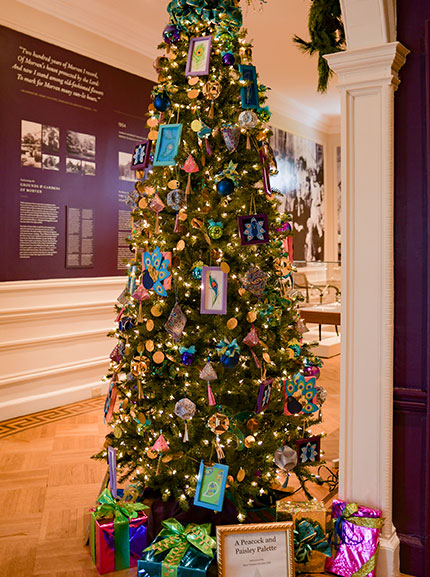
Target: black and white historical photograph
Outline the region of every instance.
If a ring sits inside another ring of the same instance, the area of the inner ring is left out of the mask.
[[[271,142],[278,168],[278,174],[271,177],[271,187],[279,194],[281,213],[288,213],[292,215],[294,235],[294,261],[322,261],[324,257],[324,181],[323,146],[315,142],[302,137],[273,127]]]
[[[58,154],[60,147],[60,128],[46,125],[42,125],[42,149],[43,153],[50,154]]]
[[[60,169],[60,157],[56,155],[46,154],[42,154],[42,167],[44,170],[48,170],[59,171]]]
[[[23,120],[21,122],[21,166],[40,168],[42,167],[42,124],[31,121]]]
[[[86,134],[70,130],[67,130],[66,137],[66,146],[67,154],[88,160],[94,160],[96,152],[96,139],[95,135]]]
[[[82,161],[79,159],[71,158],[67,157],[66,160],[66,171],[67,173],[78,174],[82,173]]]
[[[131,153],[121,152],[121,150],[118,154],[118,159],[119,179],[128,181],[132,182],[136,182],[136,176],[135,172],[131,169],[132,155]]]

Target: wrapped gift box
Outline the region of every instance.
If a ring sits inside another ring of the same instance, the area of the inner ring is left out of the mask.
[[[214,559],[212,550],[216,548],[216,542],[210,535],[210,525],[197,525],[191,524],[185,527],[175,519],[169,519],[162,522],[163,528],[152,544],[144,552],[138,563],[138,577],[163,577],[167,575],[176,575],[180,577],[205,577],[210,564]]]
[[[121,514],[114,517],[105,517],[101,516],[100,506],[91,510],[90,525],[90,549],[93,560],[99,573],[102,574],[131,567],[135,567],[147,544],[147,516],[141,509],[133,512],[132,507],[140,508],[140,504],[129,503],[124,507],[122,503],[117,501],[110,495],[109,491],[105,491],[102,495],[103,501],[106,495],[112,509],[123,507]],[[128,512],[131,517],[126,517]]]
[[[380,531],[383,524],[380,510],[359,506],[355,503],[349,504],[340,500],[334,500],[332,508],[332,519],[334,526],[333,542],[337,550],[336,556],[327,560],[326,570],[343,577],[350,577],[358,572],[369,577],[375,577],[375,570]]]
[[[292,501],[287,499],[283,499],[276,502],[276,521],[291,521],[299,520],[303,518],[307,518],[318,522],[321,526],[324,532],[326,532],[326,510],[324,504],[319,501]]]
[[[293,521],[294,525],[295,559],[296,573],[320,573],[324,572],[326,562],[330,555],[330,546],[325,538],[326,528],[326,510],[324,504],[318,501],[291,501],[287,499],[276,502],[276,515],[277,521]],[[304,548],[311,549],[306,558],[306,562],[301,562]],[[302,542],[307,545],[300,547]]]

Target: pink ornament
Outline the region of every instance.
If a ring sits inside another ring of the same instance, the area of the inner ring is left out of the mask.
[[[195,173],[199,171],[199,168],[196,162],[191,154],[190,154],[183,166],[182,169],[183,170],[187,173]]]
[[[160,435],[152,447],[152,450],[156,451],[160,453],[169,450],[169,446],[162,433]]]
[[[309,365],[311,366],[306,366],[304,369],[304,376],[307,377],[315,377],[317,380],[320,376],[320,371],[319,367],[314,365]]]

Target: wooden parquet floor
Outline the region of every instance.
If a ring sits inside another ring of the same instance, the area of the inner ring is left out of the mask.
[[[88,519],[88,511],[95,503],[106,468],[104,463],[95,462],[89,458],[101,447],[107,429],[103,422],[103,398],[88,401],[0,423],[0,509],[2,513],[0,524],[0,577],[96,577],[98,573],[92,563],[88,548],[83,545]],[[324,423],[320,428],[328,434],[322,445],[329,459],[338,457],[339,356],[325,361],[320,381],[328,390],[328,399],[324,406]],[[136,568],[106,575],[121,577],[136,576]]]

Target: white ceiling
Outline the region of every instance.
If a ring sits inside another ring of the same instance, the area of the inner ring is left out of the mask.
[[[327,93],[322,95],[317,92],[317,58],[302,54],[291,40],[294,34],[307,38],[307,18],[310,0],[269,0],[260,8],[259,0],[254,0],[255,7],[247,7],[246,0],[240,0],[244,13],[244,24],[248,29],[248,38],[254,41],[254,62],[259,72],[261,82],[272,88],[270,95],[270,104],[273,109],[297,120],[329,132],[337,131],[339,124],[340,100],[336,87],[336,77],[332,79]],[[169,0],[128,0],[121,2],[114,0],[18,0],[23,3],[122,45],[151,58],[155,58],[163,29],[168,20],[167,7]]]

